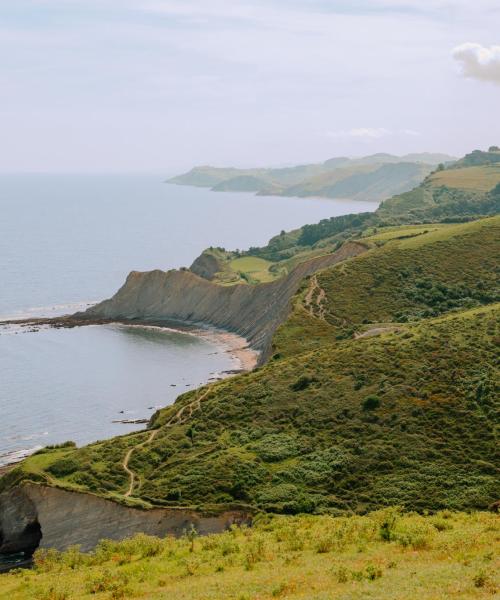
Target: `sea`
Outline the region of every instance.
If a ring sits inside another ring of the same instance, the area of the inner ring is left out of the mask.
[[[208,246],[242,249],[265,244],[274,234],[336,215],[375,210],[378,204],[338,199],[266,197],[245,193],[218,193],[202,188],[165,184],[162,174],[121,175],[41,174],[0,175],[0,319],[70,314],[111,296],[123,283],[130,270],[172,269],[187,266]],[[209,339],[175,331],[111,325],[101,325],[68,329],[0,327],[0,467],[43,447],[71,440],[79,445],[142,428],[144,424],[125,424],[119,421],[148,419],[157,408],[171,404],[179,394],[199,386],[236,366],[234,357]]]

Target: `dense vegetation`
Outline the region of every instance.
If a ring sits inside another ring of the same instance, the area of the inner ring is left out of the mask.
[[[271,239],[268,245],[262,248],[251,248],[247,253],[279,263],[283,262],[286,266],[286,261],[293,257],[299,257],[302,261],[312,254],[330,251],[347,239],[359,237],[368,227],[385,227],[393,225],[424,223],[448,223],[465,222],[485,216],[498,214],[500,210],[500,167],[496,161],[500,153],[475,151],[473,163],[466,157],[457,163],[439,167],[418,186],[412,190],[392,197],[383,201],[375,212],[341,216],[323,220],[316,224],[307,224],[299,230],[281,234]],[[476,162],[482,165],[476,167]]]
[[[362,598],[383,598],[387,600],[430,600],[459,597],[465,600],[493,598],[499,585],[497,558],[499,526],[495,515],[484,513],[469,515],[447,511],[425,517],[414,514],[401,515],[397,509],[389,509],[361,517],[334,518],[328,517],[261,517],[252,529],[236,528],[226,533],[197,538],[195,532],[188,530],[182,539],[159,539],[142,535],[120,542],[102,541],[93,554],[81,554],[76,547],[63,553],[42,551],[36,553],[36,569],[1,576],[0,598],[8,600],[69,600],[99,598],[170,598],[178,600],[269,600],[276,598],[295,600],[358,600]]]
[[[213,512],[236,506],[255,516],[255,525],[200,539],[192,528],[179,540],[140,536],[121,542],[102,541],[94,553],[38,551],[35,570],[2,576],[0,598],[51,600],[100,597],[108,598],[249,599],[283,598],[309,600],[379,598],[404,600],[458,597],[468,599],[492,597],[498,590],[498,516],[479,511],[496,507],[500,498],[498,353],[500,304],[499,265],[500,216],[478,217],[499,212],[500,190],[487,157],[473,153],[452,168],[441,167],[413,191],[385,201],[378,211],[330,219],[276,236],[267,247],[242,253],[212,247],[196,261],[196,272],[222,284],[267,282],[292,268],[298,261],[331,251],[351,238],[366,246],[367,252],[306,278],[293,300],[289,316],[274,335],[271,360],[257,370],[180,395],[174,405],[156,412],[150,429],[77,448],[71,442],[41,450],[0,480],[0,492],[24,480],[100,495],[135,507],[180,506]],[[132,482],[122,463],[133,448],[127,467],[136,474],[131,496],[125,495]]]
[[[362,512],[395,503],[420,510],[485,508],[499,497],[495,431],[498,416],[495,347],[498,342],[496,293],[499,217],[461,225],[445,226],[401,240],[392,228],[395,238],[357,258],[324,271],[303,284],[290,317],[275,336],[274,360],[260,370],[182,395],[175,404],[155,416],[156,438],[133,453],[129,466],[138,474],[139,484],[134,491],[135,500],[150,505],[219,506],[241,504],[266,512]],[[60,448],[31,457],[12,478],[31,474],[62,486],[122,498],[129,480],[121,465],[127,449],[144,441],[148,434],[138,433],[78,449]],[[182,406],[192,407],[190,418],[176,421],[175,416]]]

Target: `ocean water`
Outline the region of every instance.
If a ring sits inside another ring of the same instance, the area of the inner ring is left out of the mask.
[[[375,203],[314,199],[260,197],[244,193],[213,193],[206,189],[166,185],[158,175],[0,175],[0,318],[53,315],[75,312],[88,304],[109,297],[119,288],[130,270],[167,269],[188,266],[205,247],[212,245],[235,249],[264,244],[275,233],[335,215],[376,209]],[[26,450],[71,439],[81,444],[142,427],[112,423],[119,418],[149,418],[154,408],[172,403],[178,394],[206,382],[215,373],[235,367],[232,357],[207,340],[184,334],[116,326],[97,326],[66,330],[42,329],[36,332],[0,327],[0,466]]]

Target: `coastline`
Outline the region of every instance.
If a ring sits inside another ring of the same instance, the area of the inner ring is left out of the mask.
[[[203,338],[218,346],[238,361],[240,368],[234,370],[249,371],[257,366],[260,352],[251,348],[246,339],[238,334],[201,323],[194,323],[169,320],[149,319],[132,319],[86,318],[81,316],[66,315],[58,317],[41,317],[21,319],[12,319],[0,320],[0,326],[16,326],[29,328],[28,332],[37,332],[40,327],[63,328],[70,328],[94,325],[120,325],[128,327],[137,327],[164,330]]]
[[[134,327],[167,331],[189,335],[204,339],[216,346],[223,352],[228,353],[238,366],[229,371],[224,371],[223,373],[230,375],[253,370],[257,366],[260,355],[259,351],[252,349],[245,338],[237,334],[210,326],[198,323],[194,324],[188,323],[177,323],[170,321],[166,324],[162,324],[157,320],[151,321],[147,320],[143,321],[139,321],[118,320],[114,319],[109,322],[110,325],[121,325],[127,327]]]
[[[65,315],[58,317],[41,317],[33,318],[0,320],[0,326],[11,326],[25,328],[27,333],[35,333],[42,327],[57,328],[70,328],[94,325],[112,325],[127,327],[133,327],[179,333],[204,339],[215,347],[215,353],[227,353],[233,361],[234,368],[219,372],[215,376],[211,377],[204,386],[244,372],[249,372],[257,366],[260,354],[257,350],[252,349],[245,338],[237,334],[200,323],[190,323],[153,320],[103,319],[88,319]],[[30,454],[26,454],[14,461],[0,465],[0,479],[23,461]]]

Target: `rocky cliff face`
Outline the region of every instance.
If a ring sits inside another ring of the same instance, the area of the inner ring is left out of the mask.
[[[191,266],[190,271],[203,278],[208,280],[212,280],[214,276],[217,272],[221,270],[222,266],[219,262],[216,257],[211,254],[207,252],[203,252],[199,257],[197,257]]]
[[[287,276],[273,282],[256,285],[221,286],[190,271],[173,271],[131,272],[121,289],[111,298],[76,316],[82,319],[164,319],[207,324],[234,332],[246,338],[252,347],[260,351],[262,362],[267,357],[273,333],[288,314],[290,301],[304,278],[322,269],[365,252],[366,248],[362,243],[350,242],[345,244],[335,253],[315,258],[300,264]],[[203,515],[188,509],[161,509],[141,510],[127,507],[93,495],[77,493],[31,483],[25,483],[0,494],[0,553],[30,552],[38,546],[61,549],[77,544],[85,551],[90,550],[103,538],[121,539],[139,532],[161,536],[168,534],[179,535],[192,524],[202,534],[222,531],[234,523],[249,521],[251,516],[240,511],[230,511],[214,516]],[[211,271],[216,265],[201,263],[199,272]]]
[[[80,545],[83,552],[94,548],[101,539],[122,539],[140,532],[161,537],[168,535],[181,536],[192,524],[201,535],[222,532],[234,524],[250,523],[252,515],[242,511],[234,510],[211,516],[186,509],[161,509],[141,510],[127,507],[93,495],[77,493],[30,483],[26,483],[0,495],[0,554],[33,550],[37,547],[63,550],[72,545]]]
[[[287,316],[291,297],[295,294],[303,278],[319,270],[366,251],[366,247],[361,243],[347,242],[335,253],[315,258],[300,264],[287,276],[273,282],[256,285],[244,285],[222,286],[201,277],[190,271],[171,271],[131,272],[122,288],[110,299],[102,302],[77,316],[84,318],[153,319],[165,319],[207,324],[236,333],[246,338],[251,346],[260,351],[265,359],[274,331]]]

